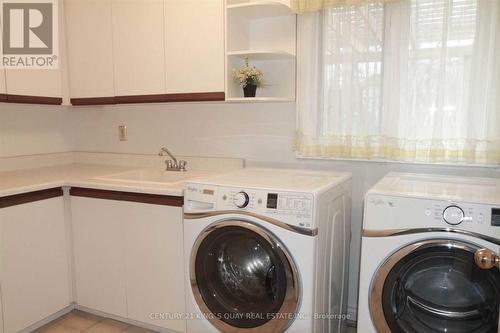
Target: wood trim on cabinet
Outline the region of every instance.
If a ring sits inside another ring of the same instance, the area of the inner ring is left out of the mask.
[[[110,97],[98,97],[76,98],[71,98],[70,101],[72,105],[77,106],[107,105],[118,104],[149,103],[162,103],[185,102],[221,101],[225,100],[225,92],[202,92],[200,93],[181,93],[163,94],[129,95]]]
[[[102,105],[109,105],[116,104],[116,100],[115,97],[87,97],[85,98],[72,98],[70,99],[70,103],[75,106],[83,106]]]
[[[7,102],[7,94],[0,94],[0,102]]]
[[[117,104],[121,104],[142,103],[158,103],[165,102],[165,94],[149,94],[147,95],[131,95],[117,96],[116,95],[115,100]]]
[[[61,105],[63,101],[63,99],[59,97],[36,96],[24,95],[20,95],[6,94],[6,101],[9,103],[33,104],[38,104],[57,105]]]
[[[72,187],[70,190],[70,195],[73,196],[102,199],[108,200],[123,201],[134,202],[158,205],[181,207],[183,206],[183,196],[175,196],[151,194],[141,193],[106,190],[76,187]]]
[[[212,101],[225,101],[225,92],[203,92],[201,93],[178,93],[166,94],[166,102],[191,102]]]
[[[54,188],[24,193],[0,197],[0,208],[4,208],[23,204],[52,198],[62,196],[63,192],[62,188],[58,187],[59,188]]]

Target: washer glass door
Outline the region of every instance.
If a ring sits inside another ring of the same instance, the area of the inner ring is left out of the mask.
[[[257,225],[243,221],[226,221],[210,227],[201,234],[193,251],[191,281],[195,297],[201,309],[209,312],[206,316],[219,330],[235,332],[234,328],[249,329],[257,328],[259,332],[281,332],[291,323],[298,305],[298,276],[294,263],[287,251],[272,234]]]
[[[421,333],[446,332],[460,333],[464,332],[497,332],[500,302],[500,273],[497,268],[483,269],[477,266],[474,260],[474,253],[480,248],[469,243],[446,240],[433,240],[410,245],[398,251],[389,258],[379,270],[373,284],[371,300],[372,319],[380,332],[417,332]]]

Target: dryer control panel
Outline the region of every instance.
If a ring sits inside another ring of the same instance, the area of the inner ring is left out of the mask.
[[[395,229],[401,230],[434,228],[459,229],[481,234],[500,239],[500,207],[487,204],[483,204],[445,200],[417,198],[411,198],[374,194],[370,194],[366,196],[365,210],[364,229],[374,230]]]
[[[190,183],[185,186],[184,207],[185,213],[196,213],[214,211],[243,211],[247,213],[268,217],[290,225],[306,228],[316,228],[313,224],[314,218],[314,196],[310,193],[304,193],[264,190],[248,188],[233,188],[223,187],[201,184]]]
[[[492,208],[491,211],[491,225],[493,226],[500,227],[500,208]]]

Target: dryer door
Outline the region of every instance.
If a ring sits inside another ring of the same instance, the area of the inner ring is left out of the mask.
[[[480,247],[466,242],[451,240],[428,240],[407,246],[394,253],[379,269],[373,281],[370,300],[372,319],[379,332],[416,332],[420,333],[449,332],[459,333],[463,332],[492,333],[498,331],[500,299],[500,272],[497,268],[483,269],[476,265],[474,255]]]
[[[245,221],[231,220],[218,223],[207,228],[198,238],[192,253],[190,278],[193,292],[198,305],[208,320],[222,332],[281,332],[289,326],[295,317],[299,302],[299,276],[292,258],[281,242],[268,231],[252,223]]]

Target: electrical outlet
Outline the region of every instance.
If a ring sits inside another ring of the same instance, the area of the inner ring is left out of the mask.
[[[125,125],[120,125],[118,126],[119,140],[122,141],[127,141],[127,129]]]

